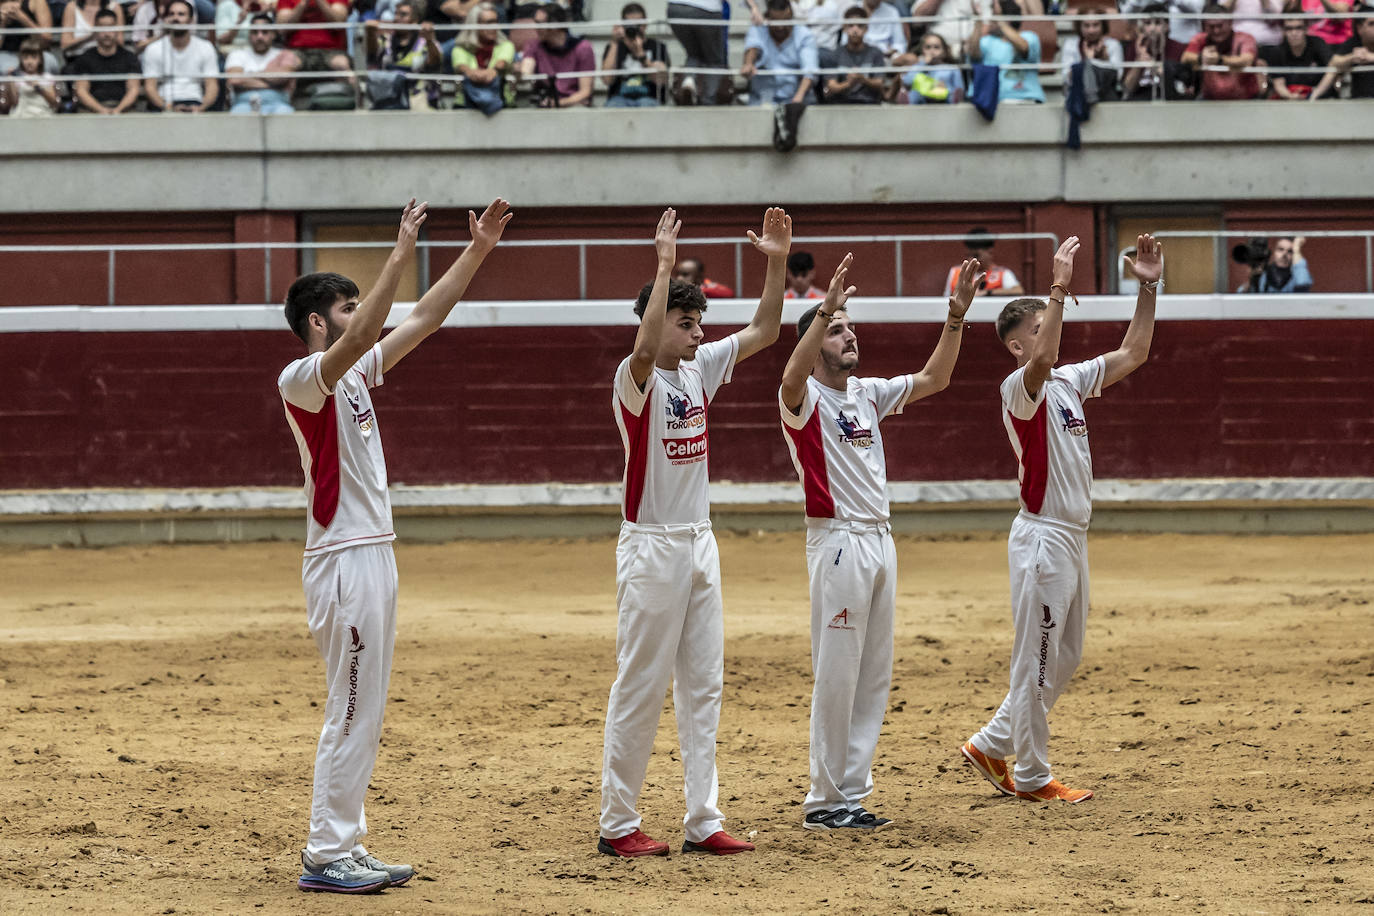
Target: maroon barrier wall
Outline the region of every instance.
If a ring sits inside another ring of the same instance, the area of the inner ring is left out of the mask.
[[[274,385],[278,372],[301,348],[284,332],[0,333],[0,488],[299,485],[302,472]],[[1087,406],[1098,477],[1299,476],[1374,476],[1374,336],[1367,321],[1283,320],[1263,322],[1179,321],[1158,324],[1151,363]],[[443,329],[395,370],[375,397],[394,483],[613,481],[622,473],[621,449],[610,409],[610,377],[632,342],[631,327]],[[893,480],[1006,479],[1016,472],[999,414],[997,387],[1012,365],[987,321],[971,326],[952,387],[884,423]],[[776,415],[775,390],[793,338],[786,328],[781,343],[744,363],[711,407],[711,471],[716,480],[775,481],[793,477]],[[859,325],[864,372],[889,375],[921,368],[940,328],[939,324]],[[1124,332],[1124,322],[1066,325],[1060,356],[1072,361],[1113,349]]]

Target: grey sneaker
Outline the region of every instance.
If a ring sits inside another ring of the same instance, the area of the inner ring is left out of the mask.
[[[804,817],[803,825],[805,829],[820,830],[833,830],[849,827],[853,816],[848,810],[842,808],[833,810],[819,810],[811,812]]]
[[[390,865],[383,862],[370,854],[355,859],[355,861],[369,869],[385,873],[389,876],[390,887],[397,887],[403,885],[415,875],[415,869],[409,864]]]
[[[303,891],[315,891],[356,894],[363,894],[379,892],[390,885],[388,872],[371,869],[347,856],[321,866],[309,865],[302,854],[303,873],[298,880],[298,888]]]

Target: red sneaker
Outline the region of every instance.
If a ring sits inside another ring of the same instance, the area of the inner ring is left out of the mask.
[[[598,851],[604,854],[629,858],[647,856],[667,856],[669,851],[668,844],[656,841],[637,828],[631,833],[619,838],[611,839],[599,836]]]
[[[1011,796],[1016,794],[1014,783],[1005,760],[988,757],[970,742],[966,742],[960,749],[967,763],[992,784],[1004,795]]]
[[[1076,790],[1065,786],[1057,780],[1052,779],[1049,783],[1039,789],[1027,792],[1018,790],[1016,794],[1018,798],[1047,802],[1062,801],[1072,804],[1076,804],[1093,798],[1093,793],[1089,790]]]
[[[682,853],[689,853],[702,852],[717,855],[728,855],[748,851],[753,851],[756,847],[751,843],[735,839],[722,830],[715,833],[699,842],[685,841],[682,848]]]

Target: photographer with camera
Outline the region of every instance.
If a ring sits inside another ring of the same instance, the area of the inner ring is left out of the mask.
[[[666,103],[666,72],[670,62],[667,46],[663,42],[646,37],[643,22],[647,16],[645,9],[639,2],[630,2],[623,7],[620,14],[621,20],[636,20],[635,24],[617,25],[611,30],[614,41],[605,48],[601,69],[609,71],[632,70],[636,73],[603,78],[607,86],[606,107],[654,107]]]
[[[1302,254],[1305,237],[1280,237],[1271,245],[1267,238],[1253,238],[1233,249],[1233,261],[1249,266],[1250,276],[1248,282],[1239,287],[1235,292],[1264,294],[1308,292],[1314,284],[1306,260]]]

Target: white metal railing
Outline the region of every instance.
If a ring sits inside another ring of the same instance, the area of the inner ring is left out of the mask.
[[[122,253],[213,251],[260,252],[262,256],[264,292],[269,296],[272,289],[272,252],[365,249],[391,249],[392,242],[306,242],[203,243],[50,245],[0,245],[0,255],[53,254],[104,254],[106,258],[107,306],[116,306],[117,256]],[[830,245],[891,244],[896,280],[895,295],[902,296],[903,246],[915,243],[942,242],[964,242],[969,235],[962,234],[894,234],[793,237],[793,245],[820,244]],[[503,240],[500,248],[576,248],[578,256],[578,287],[580,299],[586,299],[588,286],[587,251],[593,248],[647,248],[649,244],[643,238],[583,239]],[[679,250],[686,258],[692,246],[732,246],[735,290],[740,290],[743,280],[743,254],[749,240],[733,236],[685,238],[678,241]],[[999,233],[991,237],[999,241],[1019,241],[1046,243],[1050,256],[1059,244],[1058,236],[1050,232]],[[428,256],[431,249],[462,248],[469,243],[463,240],[422,240],[418,244],[422,280],[429,275]]]

